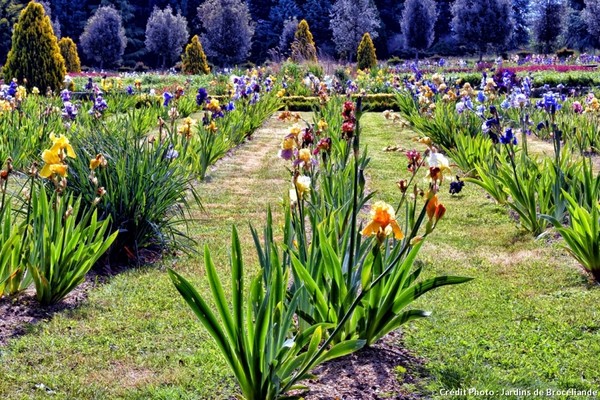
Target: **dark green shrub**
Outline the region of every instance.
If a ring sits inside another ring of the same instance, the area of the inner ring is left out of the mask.
[[[574,55],[575,55],[575,50],[569,49],[565,47],[562,48],[556,51],[556,56],[560,59],[566,59]]]
[[[399,65],[403,63],[403,60],[400,58],[396,56],[392,57],[393,58],[388,59],[387,64],[392,66]]]

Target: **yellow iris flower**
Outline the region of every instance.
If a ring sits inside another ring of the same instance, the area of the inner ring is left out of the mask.
[[[66,157],[76,158],[76,155],[68,140],[64,135],[56,136],[51,133],[50,138],[53,143],[50,149],[44,150],[42,154],[42,158],[45,164],[39,174],[42,178],[48,178],[54,175],[58,175],[65,178],[67,174],[67,165],[63,162]]]
[[[58,154],[62,150],[66,151],[66,156],[72,158],[76,158],[76,155],[68,139],[63,135],[58,136],[58,137],[51,133],[50,138],[53,143],[52,147],[51,147],[50,151]]]
[[[321,119],[318,123],[318,129],[321,131],[323,131],[327,129],[328,127],[328,123],[323,119]]]
[[[51,148],[50,150],[44,150],[42,154],[42,158],[45,164],[39,174],[42,178],[48,178],[55,174],[64,177],[66,176],[67,168],[66,164],[63,163],[61,157],[58,152],[54,152]]]

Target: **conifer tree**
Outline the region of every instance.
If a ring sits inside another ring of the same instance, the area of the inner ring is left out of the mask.
[[[191,40],[191,42],[186,46],[184,54],[182,56],[182,69],[184,73],[191,74],[206,74],[210,73],[210,69],[208,65],[207,59],[198,35],[195,35]]]
[[[48,87],[56,91],[62,86],[66,72],[64,60],[60,52],[57,39],[53,32],[51,21],[45,13],[42,5],[32,1],[22,10],[18,20],[14,27],[12,38],[12,47],[8,54],[6,63],[3,70],[6,80],[15,78],[22,82],[26,79],[28,88],[35,87],[44,90]]]
[[[371,38],[377,39],[380,23],[379,13],[372,0],[336,0],[332,8],[330,23],[334,41],[337,51],[342,57],[351,60],[362,37],[365,32],[369,33]]]
[[[375,67],[377,63],[376,52],[373,42],[369,33],[367,31],[363,36],[361,41],[358,47],[357,56],[357,68],[362,70],[371,68]]]
[[[71,38],[67,37],[64,37],[59,40],[58,44],[60,49],[61,54],[65,62],[66,71],[70,73],[75,72],[81,72],[81,65],[80,60],[75,42]]]
[[[406,47],[413,49],[418,60],[419,51],[423,51],[430,47],[434,39],[434,29],[437,18],[436,3],[432,0],[406,0],[405,7],[402,16],[401,25]]]
[[[295,35],[294,41],[292,44],[292,60],[296,62],[308,61],[317,63],[316,49],[312,34],[310,31],[309,26],[306,20],[302,20],[298,25]]]

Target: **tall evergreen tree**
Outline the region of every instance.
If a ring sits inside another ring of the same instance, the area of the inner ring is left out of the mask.
[[[6,63],[3,70],[5,78],[9,79],[16,78],[22,83],[26,78],[28,87],[37,87],[44,90],[48,87],[56,91],[62,86],[66,72],[64,60],[60,52],[57,39],[53,32],[50,19],[45,13],[42,5],[32,1],[21,12],[18,20],[14,27],[12,39],[12,47],[8,54]]]
[[[194,35],[190,43],[186,47],[184,54],[182,56],[182,72],[190,74],[206,74],[210,73],[210,68],[208,65],[207,59],[199,39],[198,35]]]
[[[52,13],[52,7],[49,1],[41,0],[42,1],[38,1],[44,8],[45,13],[49,18],[51,21],[52,26],[54,35],[59,39],[61,36],[61,31],[60,24],[57,18],[53,18]]]
[[[317,49],[327,52],[333,50],[332,34],[329,23],[332,4],[331,0],[308,0],[303,9],[304,16],[311,29]]]
[[[0,0],[0,65],[5,63],[7,54],[11,47],[11,40],[13,27],[18,18],[21,11],[24,7],[24,3],[11,0]]]
[[[317,61],[316,49],[312,34],[309,28],[309,26],[306,20],[302,20],[297,26],[297,29],[294,36],[294,40],[292,44],[292,52],[291,57],[294,62],[302,62],[306,61],[316,63]]]
[[[547,53],[552,52],[556,46],[557,41],[561,33],[562,20],[565,7],[563,3],[559,0],[542,0],[538,3],[537,7],[533,29],[535,39],[540,51]]]
[[[208,0],[198,8],[199,18],[206,33],[202,35],[202,41],[207,55],[214,60],[215,63],[230,66],[246,61],[251,46],[254,29],[248,7],[246,3],[239,0]]]
[[[402,14],[401,25],[406,47],[415,51],[417,60],[420,51],[425,50],[430,47],[434,39],[434,29],[437,17],[436,3],[432,0],[407,0]]]
[[[368,32],[366,32],[363,36],[359,44],[357,51],[357,68],[362,70],[374,68],[377,64],[376,51],[373,42]]]
[[[127,44],[127,40],[121,17],[118,11],[113,6],[103,6],[98,8],[88,21],[84,30],[80,38],[80,44],[87,57],[102,68],[106,66],[112,66],[120,62]]]
[[[182,48],[186,43],[189,35],[187,27],[187,19],[180,14],[174,15],[170,5],[163,10],[156,7],[148,20],[146,27],[146,38],[145,43],[148,50],[158,55],[161,59],[161,66],[164,70],[167,62],[171,63],[181,54]]]
[[[67,37],[64,37],[59,40],[58,44],[60,49],[61,54],[65,62],[66,71],[70,73],[76,73],[81,72],[81,64],[76,45],[72,39]]]
[[[479,54],[481,59],[490,46],[501,50],[508,42],[512,34],[513,28],[512,5],[509,0],[456,0],[452,7],[453,20],[452,21],[452,27],[460,42],[466,46],[473,47]]]
[[[514,48],[522,48],[528,46],[530,39],[530,32],[528,18],[530,10],[530,0],[513,0],[514,29],[509,43],[509,47]]]
[[[351,60],[364,33],[369,33],[371,38],[378,38],[378,30],[381,24],[378,11],[371,0],[336,0],[332,9],[330,24],[333,35],[333,39],[338,53],[343,57]]]

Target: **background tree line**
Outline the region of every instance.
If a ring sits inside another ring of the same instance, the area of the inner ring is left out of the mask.
[[[216,65],[227,66],[246,62],[261,63],[268,59],[281,59],[289,56],[297,25],[303,18],[309,23],[319,57],[354,61],[358,44],[365,32],[370,32],[380,59],[398,56],[406,58],[418,55],[462,56],[467,54],[482,55],[518,49],[551,52],[562,46],[584,51],[599,47],[600,27],[600,0],[318,0],[153,0],[139,1],[117,0],[41,0],[57,37],[71,37],[77,45],[84,65],[108,68],[123,66],[133,68],[139,63],[158,68],[173,66],[191,37],[198,34],[210,62]],[[20,12],[28,2],[24,0],[0,0],[0,63],[4,63],[11,44],[12,30]]]

